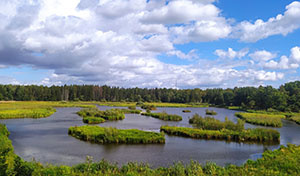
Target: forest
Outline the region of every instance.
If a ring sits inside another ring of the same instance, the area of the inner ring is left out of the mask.
[[[279,88],[274,88],[271,86],[261,86],[257,88],[253,87],[236,87],[232,89],[222,89],[218,88],[202,90],[198,88],[192,89],[178,89],[156,88],[126,88],[92,85],[75,85],[53,86],[49,87],[45,86],[31,85],[0,85],[0,100],[33,101],[90,101],[139,102],[154,102],[177,103],[206,103],[217,106],[236,106],[244,108],[242,109],[271,110],[275,110],[289,112],[299,112],[300,108],[300,81],[296,81],[294,82],[290,82],[280,86]]]

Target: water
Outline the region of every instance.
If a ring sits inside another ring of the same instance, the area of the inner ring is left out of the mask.
[[[18,119],[0,120],[0,123],[6,124],[11,134],[9,138],[11,139],[17,155],[28,161],[34,160],[45,163],[72,165],[85,162],[87,156],[92,156],[95,162],[103,159],[120,164],[124,164],[130,161],[145,162],[149,163],[152,167],[168,166],[177,161],[188,163],[193,159],[202,163],[210,162],[215,162],[220,165],[225,165],[230,163],[239,165],[243,163],[248,159],[256,159],[260,157],[264,149],[274,149],[279,147],[279,145],[265,146],[261,144],[248,144],[222,141],[193,139],[166,135],[166,144],[128,145],[124,144],[120,145],[102,145],[81,141],[68,135],[68,127],[78,125],[76,126],[84,125],[81,118],[76,113],[81,108],[58,108],[56,113],[49,118],[35,119]],[[158,131],[161,125],[191,126],[188,122],[189,117],[196,113],[205,117],[205,108],[158,108],[156,112],[166,112],[172,114],[177,114],[183,116],[183,121],[177,122],[168,122],[157,119],[136,114],[126,114],[126,118],[121,121],[105,122],[99,126],[111,126],[123,129],[128,129],[132,128],[144,130]],[[290,121],[283,120],[283,128],[275,128],[281,132],[281,144],[285,145],[289,143],[300,145],[300,126]],[[235,111],[218,108],[208,108],[217,112],[216,118],[222,120],[227,116],[230,120],[237,121],[237,119],[234,115]],[[191,113],[183,113],[182,109],[188,109],[192,111]],[[257,126],[246,124],[246,128],[252,128]],[[113,107],[104,107],[100,106],[101,111]]]

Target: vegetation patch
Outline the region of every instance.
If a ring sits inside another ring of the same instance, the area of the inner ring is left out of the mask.
[[[102,118],[106,120],[123,120],[125,117],[124,113],[118,109],[112,109],[104,111],[100,111],[99,109],[95,108],[90,108],[86,109],[83,109],[76,113],[80,116],[83,117],[98,117]]]
[[[165,126],[161,126],[160,130],[168,134],[173,135],[186,137],[202,139],[210,139],[225,140],[230,141],[245,142],[249,141],[250,142],[258,142],[275,143],[279,143],[280,139],[280,134],[278,131],[271,129],[256,128],[254,129],[248,129],[241,131],[234,131],[225,129],[219,130],[209,130],[197,129],[185,127]]]
[[[184,110],[181,112],[186,113],[190,113],[192,111],[188,110]]]
[[[113,128],[111,127],[88,126],[81,126],[79,127],[70,127],[68,133],[72,136],[82,140],[87,141],[103,144],[112,143],[116,143],[137,144],[160,143],[165,143],[165,138],[163,133],[160,133],[143,131],[135,129],[125,129],[127,130]]]
[[[300,125],[300,115],[296,115],[292,116],[289,118],[287,119],[293,121]]]
[[[206,111],[205,109],[206,115],[217,115],[217,111],[216,113],[215,111],[206,109]]]
[[[178,115],[174,114],[168,114],[165,112],[160,113],[156,113],[146,112],[147,113],[142,113],[142,115],[149,116],[160,119],[160,120],[169,121],[181,121],[182,119],[182,117]]]
[[[139,114],[143,111],[142,110],[134,109],[111,109],[111,111],[114,111],[126,114]]]
[[[95,124],[104,123],[105,121],[106,120],[100,117],[84,117],[83,120],[84,123],[91,124]]]
[[[141,107],[143,109],[152,111],[150,110],[157,110],[156,106],[155,106],[151,104],[142,104]]]
[[[270,114],[254,113],[242,113],[238,112],[240,113],[235,113],[235,114],[237,117],[242,119],[249,123],[257,125],[267,126],[278,127],[282,127],[282,124],[281,119],[286,117],[283,115]]]
[[[189,119],[189,123],[194,124],[199,128],[207,130],[220,130],[225,129],[235,131],[243,131],[244,129],[244,121],[240,119],[238,119],[238,121],[236,124],[228,119],[229,118],[225,117],[225,122],[223,122],[219,120],[212,117],[206,117],[204,118],[197,114],[196,114],[191,118]]]
[[[94,107],[94,105],[86,104],[87,103],[71,102],[44,102],[30,101],[18,102],[12,101],[10,102],[1,102],[0,105],[0,119],[5,119],[26,118],[42,118],[51,116],[52,114],[56,112],[55,107]]]

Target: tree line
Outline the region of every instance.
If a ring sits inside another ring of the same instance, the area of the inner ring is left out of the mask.
[[[218,106],[240,106],[247,109],[251,109],[264,110],[273,109],[281,111],[288,111],[299,112],[300,108],[300,81],[296,81],[294,82],[290,82],[280,86],[279,88],[273,88],[272,86],[248,87],[236,87],[232,89],[222,89],[218,88],[202,90],[198,88],[192,89],[184,89],[150,88],[126,88],[106,86],[90,85],[73,85],[55,86],[21,85],[0,85],[0,100],[5,101],[13,100],[22,101],[117,101],[140,102],[159,102],[182,103],[207,103]]]

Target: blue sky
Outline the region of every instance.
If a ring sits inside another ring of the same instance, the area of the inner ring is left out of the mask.
[[[300,67],[300,2],[287,0],[283,1],[235,0],[179,0],[163,1],[151,0],[147,1],[141,0],[69,0],[63,1],[55,0],[51,1],[41,0],[32,1],[28,0],[0,1],[0,38],[0,84],[35,84],[42,85],[83,84],[94,84],[127,87],[167,87],[175,88],[177,81],[177,88],[199,88],[271,85],[276,87],[287,82],[299,80]]]

